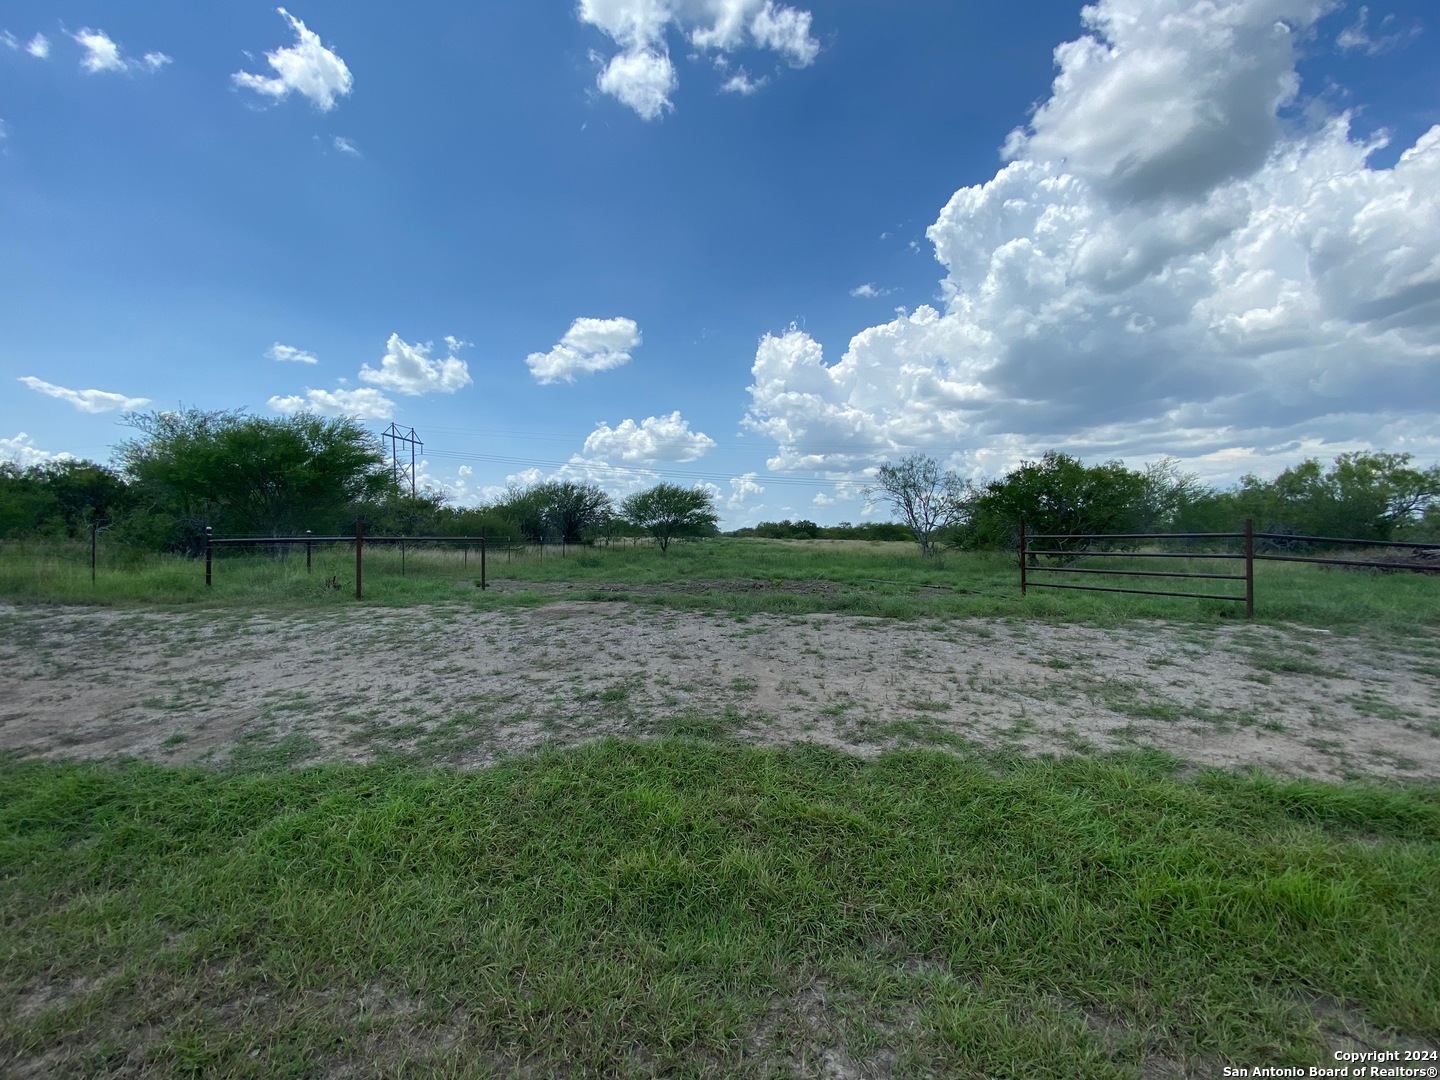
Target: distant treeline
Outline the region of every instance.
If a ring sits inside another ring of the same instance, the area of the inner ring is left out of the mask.
[[[914,541],[914,535],[909,527],[900,523],[865,523],[858,525],[843,521],[833,526],[822,526],[808,520],[793,521],[786,519],[778,522],[761,522],[755,526],[742,528],[724,533],[728,537],[748,537],[770,539],[811,539],[897,541]]]
[[[349,418],[327,419],[308,414],[269,420],[232,412],[189,411],[130,414],[125,420],[139,435],[117,447],[110,465],[73,459],[24,467],[0,462],[0,539],[83,537],[95,523],[106,530],[107,542],[190,554],[201,549],[206,525],[220,535],[350,534],[358,516],[369,534],[483,536],[498,541],[594,543],[649,534],[661,542],[718,535],[713,497],[700,489],[661,484],[616,503],[595,484],[558,481],[510,489],[487,505],[462,509],[432,491],[413,496],[400,489],[377,437]],[[1248,474],[1226,491],[1206,487],[1167,457],[1136,472],[1117,460],[1094,466],[1052,451],[995,479],[974,484],[918,455],[881,467],[872,499],[886,502],[902,522],[819,525],[811,520],[764,522],[726,535],[778,539],[922,540],[922,547],[1012,548],[1022,519],[1032,531],[1053,533],[1236,532],[1248,517],[1261,532],[1440,543],[1440,465],[1416,468],[1411,455],[1379,452],[1343,454],[1327,466],[1311,458],[1267,480]]]

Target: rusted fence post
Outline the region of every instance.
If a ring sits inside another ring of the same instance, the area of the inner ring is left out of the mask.
[[[480,584],[482,591],[487,590],[486,565],[486,538],[482,535],[480,542],[480,565],[481,569]]]
[[[1020,581],[1022,596],[1026,595],[1027,586],[1026,567],[1026,537],[1025,524],[1022,517],[1019,524],[1019,555]]]
[[[206,525],[205,530],[205,580],[207,588],[212,586],[212,527]]]
[[[306,532],[306,539],[305,543],[306,549],[306,565],[307,573],[310,573],[312,568],[312,531],[307,529]]]
[[[356,578],[355,589],[356,600],[362,599],[362,559],[363,537],[363,519],[357,515],[355,526],[355,574]]]
[[[1253,519],[1247,518],[1244,523],[1245,557],[1246,619],[1253,619],[1254,607],[1254,580],[1253,576],[1254,548]]]

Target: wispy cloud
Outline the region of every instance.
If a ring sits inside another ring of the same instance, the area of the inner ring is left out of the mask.
[[[133,397],[118,393],[89,389],[78,391],[50,383],[33,376],[25,376],[18,380],[34,391],[67,402],[82,412],[97,413],[136,409],[149,403],[149,399]]]
[[[276,342],[265,353],[266,357],[272,360],[282,362],[293,362],[316,365],[318,358],[307,351]]]
[[[860,298],[873,298],[888,295],[896,290],[892,288],[879,288],[873,283],[865,283],[850,290],[849,296]]]

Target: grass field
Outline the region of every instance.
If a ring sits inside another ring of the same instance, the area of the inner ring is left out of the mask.
[[[1292,783],[1215,772],[1180,782],[1163,759],[980,762],[932,752],[896,753],[870,765],[818,747],[775,753],[683,738],[642,745],[609,740],[467,774],[379,767],[216,772],[11,762],[0,775],[0,910],[6,930],[0,1057],[21,1075],[51,1075],[384,1076],[1220,1076],[1221,1064],[1318,1066],[1337,1049],[1440,1046],[1440,798],[1436,792]]]
[[[23,1077],[551,1077],[1217,1077],[1225,1067],[1335,1066],[1334,1054],[1388,1048],[1440,1061],[1440,782],[1321,782],[1198,767],[1154,751],[1033,756],[977,749],[892,751],[867,761],[814,743],[766,750],[738,742],[731,725],[690,705],[650,740],[607,738],[510,756],[484,769],[460,769],[391,753],[370,764],[296,767],[285,742],[216,767],[0,757],[0,1075]],[[208,593],[198,561],[148,558],[103,564],[92,587],[87,552],[0,550],[0,596],[18,604],[5,625],[25,634],[25,613],[63,602],[298,621],[314,612],[429,606],[453,620],[470,611],[588,599],[631,600],[626,619],[720,611],[738,635],[752,615],[829,612],[959,624],[972,616],[1116,626],[1163,618],[1200,642],[1243,619],[1243,607],[1218,602],[1057,592],[1021,596],[1011,558],[968,554],[922,562],[911,546],[720,540],[659,551],[641,547],[489,560],[492,589],[482,593],[457,553],[398,553],[367,557],[365,603],[355,606],[345,551],[322,552],[309,576],[302,560],[224,557]],[[1437,648],[1440,588],[1432,577],[1257,565],[1257,622],[1289,622]],[[1269,659],[1255,680],[1333,677],[1319,645]],[[596,690],[595,710],[623,709]]]
[[[1141,617],[1206,621],[1244,619],[1243,603],[1039,589],[1021,598],[1015,556],[1002,553],[950,553],[924,560],[913,544],[854,541],[782,541],[721,539],[673,546],[667,556],[649,545],[569,549],[565,555],[522,548],[490,552],[487,569],[491,591],[479,591],[478,553],[416,548],[402,555],[392,548],[370,547],[365,554],[364,602],[392,607],[452,601],[478,606],[535,604],[564,588],[576,599],[630,599],[667,607],[747,613],[807,614],[825,612],[898,618],[1018,617],[1112,625]],[[212,588],[205,588],[203,560],[109,551],[92,584],[88,548],[82,545],[12,546],[0,547],[0,597],[43,602],[303,608],[342,606],[354,602],[354,553],[340,545],[317,552],[308,575],[300,551],[285,560],[227,551],[216,556]],[[1440,576],[1260,562],[1256,564],[1256,619],[1345,630],[1370,628],[1384,633],[1440,624]],[[1164,583],[1166,579],[1100,579],[1148,589],[1244,594],[1241,582]],[[1165,569],[1234,574],[1242,563],[1195,560],[1167,560]],[[1156,570],[1155,560],[1108,559],[1103,568]],[[1056,575],[1045,580],[1081,581]]]

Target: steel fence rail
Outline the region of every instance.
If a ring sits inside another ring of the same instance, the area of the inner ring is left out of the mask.
[[[1019,566],[1022,597],[1029,587],[1094,591],[1243,602],[1246,607],[1246,618],[1253,618],[1254,600],[1253,566],[1254,560],[1254,543],[1253,520],[1246,519],[1243,532],[1228,534],[1204,533],[1180,534],[1037,534],[1028,537],[1023,519],[1019,523]],[[1097,573],[1110,575],[1242,581],[1245,587],[1244,595],[1207,594],[1147,589],[1129,589],[1112,586],[1074,584],[1029,580],[1027,571],[1057,573]],[[1186,571],[1163,572],[1029,565],[1030,561],[1042,556],[1069,558],[1111,557],[1245,560],[1244,575],[1227,575]],[[1244,541],[1244,553],[1134,552],[1034,549],[1029,548],[1029,539],[1083,541],[1125,539],[1240,539]]]
[[[213,585],[213,552],[217,546],[254,546],[292,544],[304,544],[306,551],[306,571],[311,573],[313,545],[317,543],[353,543],[355,551],[355,595],[357,600],[363,599],[363,551],[366,543],[401,544],[401,573],[405,572],[405,543],[448,543],[462,546],[467,564],[470,545],[478,543],[480,559],[480,577],[477,583],[482,590],[488,589],[487,572],[487,539],[483,534],[479,537],[463,536],[366,536],[362,518],[356,518],[354,535],[316,536],[308,532],[302,536],[276,537],[214,537],[212,527],[205,527],[205,581],[207,588]]]
[[[1256,541],[1407,549],[1419,557],[1421,553],[1440,552],[1440,544],[1298,535],[1254,531],[1252,519],[1246,519],[1243,533],[1222,533],[1028,534],[1022,519],[1019,534],[1021,595],[1031,587],[1058,588],[1245,602],[1247,618],[1254,618],[1254,564],[1258,561],[1289,562],[1371,569],[1402,570],[1425,573],[1440,573],[1440,562],[1432,564],[1255,552]],[[1029,580],[1033,573],[1061,573],[1240,581],[1245,582],[1245,595],[1202,594]],[[1037,564],[1040,557],[1062,558],[1074,560],[1101,557],[1136,559],[1244,560],[1244,575],[1210,573],[1121,570]],[[1201,552],[1088,550],[1087,543],[1123,540],[1237,540],[1244,540],[1244,552]],[[1030,547],[1032,541],[1074,541],[1081,546],[1065,550]]]

